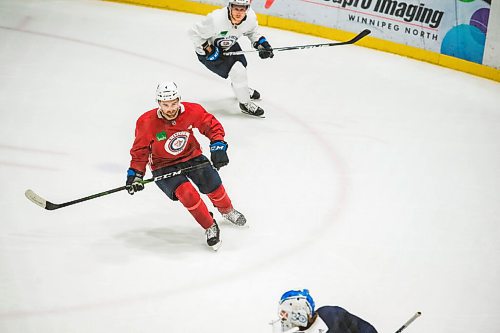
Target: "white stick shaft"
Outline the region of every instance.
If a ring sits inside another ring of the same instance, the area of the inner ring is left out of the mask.
[[[416,319],[421,315],[421,313],[420,311],[416,313],[404,324],[394,333],[399,333],[401,332],[407,327]]]

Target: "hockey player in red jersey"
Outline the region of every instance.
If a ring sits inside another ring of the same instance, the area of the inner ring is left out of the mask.
[[[189,30],[189,34],[194,44],[198,60],[211,71],[225,79],[229,79],[242,112],[254,116],[263,116],[264,110],[252,101],[260,98],[260,93],[248,87],[247,68],[247,61],[244,55],[225,56],[224,52],[242,51],[237,39],[243,36],[248,37],[254,48],[259,51],[260,58],[265,59],[274,57],[272,48],[266,38],[260,33],[256,14],[250,6],[252,0],[228,0],[228,6],[218,9],[210,13],[201,21],[197,23]]]
[[[130,195],[145,188],[142,182],[148,163],[154,177],[189,167],[205,163],[205,167],[197,168],[183,174],[156,181],[157,186],[172,200],[181,202],[196,220],[206,230],[207,244],[216,251],[220,246],[220,230],[200,195],[191,182],[195,184],[201,193],[206,194],[212,203],[226,219],[236,225],[243,226],[246,222],[244,215],[234,209],[217,170],[229,163],[227,152],[228,145],[224,140],[225,132],[220,122],[211,114],[206,111],[201,105],[182,101],[177,86],[174,82],[165,82],[158,85],[156,93],[156,98],[159,106],[145,113],[137,120],[135,132],[135,140],[130,151],[131,157],[130,167],[127,172],[126,188]],[[193,128],[197,128],[201,134],[205,135],[210,141],[211,160],[213,167],[207,162],[208,158],[204,156],[199,143],[193,135]]]

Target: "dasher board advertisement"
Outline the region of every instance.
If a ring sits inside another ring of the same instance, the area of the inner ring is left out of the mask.
[[[367,28],[372,31],[371,36],[389,41],[455,57],[482,64],[490,13],[491,0],[430,0],[424,1],[410,0],[278,0],[253,0],[252,7],[257,13],[299,21],[356,33]],[[221,6],[227,5],[227,0],[195,0],[198,2]]]

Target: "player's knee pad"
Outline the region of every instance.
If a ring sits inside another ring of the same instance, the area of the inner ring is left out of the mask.
[[[226,197],[227,197],[227,194],[223,185],[222,184],[210,193],[207,194],[209,198],[213,201],[218,202],[222,200]]]
[[[183,205],[185,207],[189,210],[193,210],[197,208],[197,207],[201,202],[201,198],[198,192],[190,182],[185,182],[179,185],[175,191],[175,195]]]
[[[212,225],[213,221],[213,217],[209,212],[207,207],[201,198],[198,192],[190,182],[185,182],[176,188],[175,194],[179,200],[195,219],[204,229],[208,228]]]
[[[248,84],[247,83],[247,72],[246,68],[241,62],[237,61],[233,65],[230,71],[229,72],[229,77],[234,86],[239,86]]]

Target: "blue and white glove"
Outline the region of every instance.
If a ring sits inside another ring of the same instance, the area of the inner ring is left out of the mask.
[[[262,59],[269,58],[273,58],[274,54],[273,53],[273,49],[264,36],[261,36],[258,41],[257,41],[253,44],[254,48],[258,50],[259,54],[259,57]]]
[[[222,167],[228,165],[229,161],[227,153],[228,144],[224,141],[218,140],[220,141],[214,141],[210,143],[211,160],[214,167],[218,170]]]
[[[209,61],[216,61],[220,56],[220,50],[217,46],[213,45],[211,45],[211,52],[207,53],[206,55],[206,59]]]
[[[143,180],[144,174],[143,174],[136,170],[131,168],[127,169],[127,173],[126,188],[129,194],[132,195],[136,192],[140,191],[144,189],[144,185]]]

